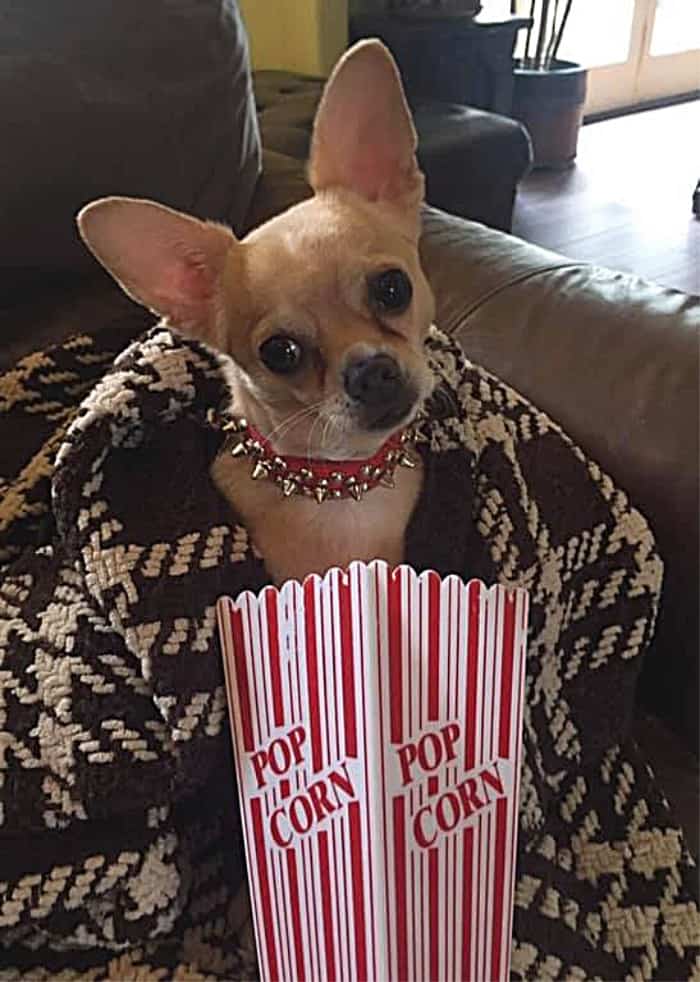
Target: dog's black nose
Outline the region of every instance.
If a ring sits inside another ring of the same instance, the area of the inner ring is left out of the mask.
[[[344,370],[344,384],[346,392],[360,406],[362,423],[367,429],[376,429],[389,428],[399,422],[408,412],[416,400],[416,391],[407,381],[397,361],[388,354],[382,353],[365,358],[361,358],[353,361]]]
[[[389,354],[378,354],[373,356],[356,360],[350,363],[345,370],[344,377],[345,388],[350,397],[365,406],[383,405],[392,400],[403,385],[402,373],[398,364]]]

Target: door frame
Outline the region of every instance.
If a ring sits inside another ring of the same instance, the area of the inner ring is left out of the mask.
[[[657,0],[635,0],[629,42],[627,62],[593,67],[588,70],[588,92],[584,111],[587,116],[635,106],[647,102],[695,93],[700,87],[700,48],[664,55],[652,55],[650,51],[657,8]]]

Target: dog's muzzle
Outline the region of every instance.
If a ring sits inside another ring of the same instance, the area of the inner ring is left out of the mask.
[[[381,353],[366,357],[359,358],[349,363],[345,369],[343,376],[345,391],[352,400],[355,407],[358,421],[364,430],[388,430],[394,428],[408,416],[418,397],[418,390],[410,379],[406,377],[399,364],[391,355]]]

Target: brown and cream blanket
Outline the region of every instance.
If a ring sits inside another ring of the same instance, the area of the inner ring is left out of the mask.
[[[222,439],[207,421],[207,410],[227,403],[225,375],[217,355],[158,326],[121,353],[116,335],[82,336],[24,359],[0,381],[0,979],[248,979],[255,971],[214,609],[217,596],[262,587],[270,579],[244,528],[214,490],[207,473]],[[500,381],[466,362],[456,345],[435,331],[428,343],[442,398],[425,407],[418,446],[425,463],[425,487],[407,533],[407,561],[417,568],[525,586],[532,595],[512,971],[517,979],[700,979],[700,929],[694,868],[663,796],[628,735],[638,668],[653,631],[663,573],[651,531],[622,491],[545,416]]]

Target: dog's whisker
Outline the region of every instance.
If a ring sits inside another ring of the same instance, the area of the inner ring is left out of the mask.
[[[274,436],[280,436],[294,425],[302,421],[304,418],[309,417],[316,413],[323,404],[323,400],[319,402],[303,409],[299,410],[283,420],[266,435],[266,440],[271,441]]]
[[[307,444],[307,458],[312,459],[314,455],[312,446],[314,433],[321,420],[321,416],[320,413],[316,415],[309,432]]]

